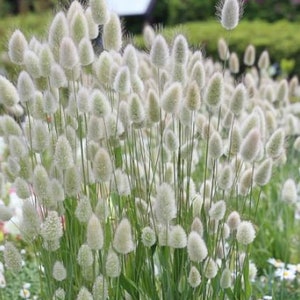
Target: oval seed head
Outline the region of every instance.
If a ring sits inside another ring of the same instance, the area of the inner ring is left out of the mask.
[[[42,120],[38,120],[33,124],[32,131],[32,150],[38,153],[40,153],[44,151],[48,148],[49,144],[49,130],[45,122],[41,121]]]
[[[6,242],[5,244],[4,251],[4,255],[3,253],[5,265],[7,269],[15,273],[17,273],[21,271],[22,267],[22,258],[20,254],[13,244],[10,242]]]
[[[169,57],[169,49],[167,44],[166,41],[163,36],[159,35],[157,35],[154,40],[150,51],[150,57],[151,61],[156,67],[161,68],[165,67],[168,61]]]
[[[231,276],[232,272],[227,268],[225,268],[222,273],[220,280],[220,285],[222,289],[226,289],[231,287],[232,281],[232,274]]]
[[[222,140],[220,134],[216,131],[214,131],[211,136],[209,140],[208,150],[209,152],[210,157],[214,159],[217,159],[222,155],[223,151],[223,145]]]
[[[207,86],[204,99],[208,106],[212,108],[217,108],[220,104],[223,98],[224,88],[224,86],[223,77],[221,73],[217,72],[210,78],[208,83]]]
[[[10,38],[8,46],[8,53],[10,60],[14,63],[19,65],[23,64],[25,50],[28,48],[28,43],[22,32],[19,30],[15,30],[11,37]]]
[[[46,187],[48,186],[49,182],[49,178],[47,172],[43,166],[41,165],[37,165],[34,170],[33,179],[33,191],[38,198],[39,201],[41,201],[41,203],[48,198],[48,195]]]
[[[282,202],[283,201],[290,204],[296,203],[297,199],[297,188],[294,180],[292,179],[287,179],[283,185],[281,193]]]
[[[59,47],[61,43],[63,38],[69,36],[69,28],[67,20],[65,14],[62,12],[58,12],[55,16],[50,26],[49,30],[48,41],[51,48],[53,50],[57,57]]]
[[[210,257],[208,257],[205,262],[203,267],[204,271],[204,276],[209,279],[210,279],[214,278],[217,274],[218,270],[218,267],[215,261]]]
[[[177,225],[171,228],[169,239],[169,246],[173,248],[185,248],[187,244],[187,236],[184,230],[181,225]]]
[[[247,91],[244,85],[245,84],[239,83],[241,84],[238,84],[231,99],[230,104],[230,109],[236,116],[239,115],[242,110],[244,106],[244,102],[245,104],[247,100]]]
[[[228,215],[227,220],[226,222],[230,229],[231,231],[236,230],[241,222],[241,219],[239,213],[237,211],[233,211]]]
[[[130,91],[131,86],[130,83],[130,77],[129,68],[126,66],[122,67],[121,67],[118,71],[113,84],[115,91],[121,94],[128,94]]]
[[[89,198],[85,196],[81,196],[79,202],[78,200],[77,206],[75,211],[75,215],[80,222],[83,223],[87,223],[89,220],[93,212]]]
[[[226,204],[224,200],[221,200],[217,202],[213,204],[212,204],[211,208],[210,208],[208,213],[212,221],[213,220],[219,221],[223,219],[226,211]]]
[[[92,17],[94,21],[97,25],[104,25],[102,24],[108,23],[107,22],[109,18],[109,14],[106,2],[105,0],[90,0],[90,3],[89,1]]]
[[[59,202],[61,202],[65,200],[65,195],[63,187],[61,181],[55,178],[51,178],[48,188],[48,195],[50,199],[50,202],[54,203]]]
[[[188,278],[188,282],[191,286],[192,288],[196,288],[200,285],[201,281],[201,276],[198,270],[195,266],[192,266],[190,270]]]
[[[228,59],[230,55],[230,54],[227,43],[226,42],[223,38],[220,38],[218,41],[218,50],[219,58],[223,61],[229,60]]]
[[[80,266],[84,268],[85,267],[90,266],[92,265],[94,261],[93,257],[93,253],[91,249],[87,244],[84,244],[79,248],[77,257],[77,261]]]
[[[98,141],[104,136],[103,131],[101,119],[95,116],[91,116],[88,121],[88,125],[87,128],[88,132],[87,137],[89,141],[93,141],[97,142]]]
[[[110,15],[108,22],[104,24],[102,36],[103,46],[105,50],[113,50],[118,52],[121,49],[122,45],[122,32],[121,23],[119,18],[117,14],[112,12]]]
[[[39,233],[41,224],[40,218],[36,209],[33,205],[30,200],[25,200],[22,207],[22,219],[20,224],[21,232],[23,238],[28,241],[31,241],[35,239]]]
[[[194,231],[200,235],[201,238],[203,235],[203,225],[201,221],[198,217],[195,217],[192,223],[191,227],[191,231]]]
[[[63,69],[62,68],[59,64],[54,63],[51,67],[50,76],[50,83],[51,87],[56,88],[65,87],[67,83],[67,79]]]
[[[160,121],[160,110],[158,96],[156,92],[152,89],[149,89],[147,96],[147,117],[151,123],[156,123]]]
[[[98,59],[95,64],[95,72],[98,79],[102,84],[107,85],[109,84],[111,67],[113,66],[113,60],[109,52],[105,51],[103,51],[100,55]]]
[[[172,50],[172,55],[171,53],[172,59],[174,64],[180,64],[184,65],[187,63],[189,50],[188,48],[188,44],[185,37],[184,36],[180,34],[175,38]]]
[[[41,74],[43,77],[47,77],[50,76],[51,72],[51,68],[54,62],[54,59],[53,54],[48,44],[43,44],[41,50],[39,54],[39,66]]]
[[[57,240],[59,240],[63,235],[63,231],[62,222],[56,211],[49,211],[47,216],[45,220],[42,224],[41,226],[40,233],[44,240],[47,241],[51,242]]]
[[[83,38],[80,42],[78,47],[79,57],[80,62],[82,66],[86,66],[91,64],[94,60],[95,55],[94,52],[93,47],[90,40],[87,38]]]
[[[22,199],[26,199],[30,197],[31,193],[30,189],[28,184],[23,178],[17,177],[14,183],[14,187],[16,188],[16,192],[17,196],[21,198]]]
[[[60,261],[56,261],[54,264],[52,274],[54,279],[58,281],[62,281],[65,280],[67,276],[67,272],[62,262]]]
[[[121,254],[127,254],[134,250],[135,247],[133,242],[131,230],[131,226],[129,220],[125,218],[123,218],[119,224],[116,230],[113,241],[113,246],[116,251]]]
[[[208,251],[206,245],[204,241],[197,232],[193,231],[188,235],[187,247],[189,259],[194,262],[201,262],[207,257]]]
[[[93,213],[88,222],[87,229],[87,244],[91,250],[101,250],[103,246],[104,240],[103,232],[101,224],[99,220],[94,213]]]
[[[282,103],[284,103],[288,101],[288,97],[289,89],[288,83],[286,79],[282,79],[284,80],[281,80],[278,86],[277,94],[276,96],[276,100]]]
[[[272,158],[276,158],[280,156],[284,149],[284,132],[282,128],[279,128],[272,134],[268,141],[266,145],[266,153]]]
[[[164,133],[164,141],[167,148],[172,152],[176,151],[178,149],[179,145],[178,137],[175,134],[172,130],[168,129],[166,129]]]
[[[71,196],[77,196],[80,191],[81,187],[81,177],[80,173],[78,169],[74,164],[73,166],[67,169],[65,173],[65,191],[66,195]]]
[[[83,11],[79,11],[79,10],[75,12],[71,19],[70,30],[70,32],[71,36],[76,44],[77,44],[83,39],[89,39],[88,24],[85,16]]]
[[[37,55],[34,51],[27,49],[24,54],[24,64],[28,73],[34,78],[39,78],[40,76],[40,72],[39,59]]]
[[[97,152],[94,158],[93,167],[93,171],[95,178],[96,182],[106,182],[110,180],[112,173],[113,168],[111,160],[109,154],[106,149],[102,148],[100,148]]]
[[[2,222],[6,222],[10,220],[13,216],[13,212],[10,208],[5,206],[4,204],[0,204],[0,221]]]
[[[89,98],[90,98],[90,94],[88,89],[82,86],[81,86],[77,94],[77,103],[78,109],[80,113],[87,113],[91,110]]]
[[[138,73],[138,68],[139,64],[138,61],[137,52],[135,48],[130,44],[128,44],[124,50],[123,58],[124,66],[125,64],[128,68],[131,75],[134,75]]]
[[[149,49],[152,45],[154,41],[155,37],[155,33],[153,29],[150,25],[146,25],[145,27],[144,25],[143,32],[143,37],[145,44],[148,50]]]
[[[90,97],[91,105],[91,109],[93,113],[95,116],[103,118],[107,116],[111,111],[110,103],[109,102],[106,95],[101,91],[97,89],[95,89]]]
[[[254,46],[250,44],[251,45],[248,45],[245,51],[243,60],[245,65],[248,66],[252,66],[254,64],[256,55],[256,51]]]
[[[179,107],[179,104],[182,98],[182,86],[180,83],[176,82],[170,85],[164,92],[161,99],[161,106],[165,111],[165,112],[173,114],[177,112]]]
[[[264,186],[265,185],[270,181],[272,173],[272,168],[273,162],[271,158],[269,158],[260,163],[260,164],[256,170],[255,170],[253,179],[256,184],[260,186]]]
[[[16,88],[15,87],[10,81],[1,75],[0,76],[0,103],[8,107],[11,107],[17,104],[20,100],[19,95]]]
[[[206,80],[206,76],[205,69],[202,62],[201,61],[197,61],[193,67],[192,69],[191,80],[195,80],[197,83],[200,89],[201,89],[204,87]]]
[[[187,75],[186,72],[186,66],[181,64],[173,64],[172,67],[171,73],[172,77],[172,81],[174,82],[178,82],[184,84],[185,84]]]
[[[154,208],[155,212],[158,222],[164,224],[168,224],[172,219],[176,217],[176,213],[177,209],[176,210],[175,196],[174,192],[172,188],[169,184],[165,183],[162,183],[157,189],[157,194]]]
[[[64,37],[61,42],[59,50],[59,60],[60,64],[63,68],[71,70],[79,64],[79,58],[77,50],[75,45],[73,41],[70,37]]]
[[[217,178],[217,183],[219,188],[223,190],[227,190],[230,189],[233,183],[233,173],[232,168],[230,165],[226,165],[221,169],[219,170]]]
[[[93,285],[93,294],[94,300],[101,300],[108,299],[108,285],[105,278],[101,275],[97,276]]]
[[[141,238],[142,242],[145,247],[149,247],[153,246],[156,242],[156,235],[154,231],[151,227],[146,227],[142,229],[142,233]]]
[[[81,287],[81,288],[77,296],[76,300],[93,300],[93,296],[92,295],[86,287]]]
[[[242,14],[242,4],[243,3],[238,0],[221,0],[218,5],[217,8],[217,15],[220,19],[221,25],[227,30],[232,30],[238,25],[240,17]]]
[[[137,94],[132,94],[130,98],[129,107],[129,114],[130,120],[134,123],[138,123],[136,124],[143,122],[145,118],[145,110],[140,98]]]
[[[73,18],[77,13],[81,13],[83,12],[83,8],[80,2],[81,1],[75,0],[73,1],[72,1],[69,7],[66,15],[68,23],[70,24]]]
[[[92,39],[90,40],[97,38],[97,37],[99,33],[98,25],[95,22],[92,16],[91,6],[90,8],[89,6],[85,11],[85,16],[87,21],[88,27],[89,39]]]
[[[64,300],[65,298],[66,293],[65,293],[64,289],[60,288],[56,289],[54,293],[53,300],[55,299],[56,300]]]
[[[196,81],[194,80],[188,85],[187,96],[186,94],[185,104],[188,109],[192,111],[196,111],[200,109],[201,100],[199,87]]]
[[[43,102],[43,112],[50,115],[55,113],[58,109],[59,108],[59,104],[58,100],[51,91],[47,90],[44,95]]]
[[[246,245],[252,243],[255,238],[255,230],[252,223],[249,221],[243,221],[238,225],[237,230],[236,238],[239,243]]]
[[[266,50],[262,52],[260,56],[258,61],[258,65],[259,69],[264,70],[265,70],[269,67],[270,63],[270,60],[268,50],[267,52]]]
[[[112,278],[116,278],[116,277],[120,276],[121,272],[121,264],[118,255],[112,250],[110,250],[107,256],[105,266],[106,271],[106,275]]]
[[[240,67],[238,55],[234,52],[230,54],[229,63],[229,68],[231,73],[234,74],[238,74],[239,72]]]
[[[28,151],[22,139],[16,136],[10,136],[9,139],[9,152],[12,157],[21,158],[19,157],[24,157],[28,152]]]
[[[259,151],[260,145],[260,133],[258,129],[256,127],[249,132],[242,142],[240,150],[240,153],[243,160],[246,161],[252,162],[256,157]]]

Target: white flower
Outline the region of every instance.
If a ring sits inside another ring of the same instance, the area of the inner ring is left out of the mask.
[[[30,296],[30,291],[27,289],[23,287],[20,291],[19,296],[23,299],[28,299]]]
[[[274,267],[279,268],[284,268],[284,263],[281,261],[274,258],[270,258],[266,261],[269,263],[273,265]]]
[[[287,267],[289,270],[300,273],[300,264],[288,264]]]
[[[276,276],[274,277],[278,277],[281,279],[279,280],[284,280],[293,281],[295,279],[296,275],[295,271],[283,268],[281,268],[276,270],[274,275]]]

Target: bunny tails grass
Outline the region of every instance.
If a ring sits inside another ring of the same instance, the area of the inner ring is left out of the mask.
[[[23,277],[33,257],[40,268],[36,273],[40,275],[32,286],[39,286],[38,299],[201,299],[262,299],[262,281],[254,281],[255,274],[268,274],[264,264],[272,252],[286,263],[300,256],[296,243],[298,239],[293,220],[299,216],[298,173],[300,144],[299,115],[295,101],[299,95],[299,79],[274,79],[268,74],[270,59],[268,52],[258,53],[253,45],[248,46],[241,62],[226,38],[221,38],[218,43],[219,57],[218,62],[190,46],[185,36],[179,33],[170,38],[148,26],[143,30],[147,51],[141,51],[129,39],[123,40],[122,21],[104,0],[90,0],[84,5],[78,0],[71,2],[69,9],[57,12],[50,25],[48,35],[40,40],[34,37],[27,39],[19,29],[14,32],[8,43],[8,55],[17,73],[13,81],[0,74],[0,100],[3,110],[0,120],[1,145],[5,145],[0,161],[0,216],[3,235],[4,252],[0,255],[6,267],[2,275]],[[224,0],[218,4],[218,13],[222,26],[230,32],[238,25],[243,6],[242,1]],[[6,233],[15,224],[19,232],[17,238]],[[26,255],[19,253],[18,245],[26,246]],[[286,237],[286,245],[279,238],[278,232]],[[0,298],[6,290],[0,288]],[[20,203],[16,210],[13,203]]]

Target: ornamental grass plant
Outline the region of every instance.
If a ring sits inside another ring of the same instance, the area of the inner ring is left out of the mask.
[[[20,226],[21,237],[33,248],[39,268],[40,299],[248,299],[252,294],[252,282],[256,274],[256,268],[252,260],[256,250],[252,245],[260,231],[264,230],[258,217],[261,199],[266,197],[272,174],[286,163],[286,141],[299,133],[299,120],[289,101],[289,96],[298,90],[298,81],[274,81],[268,74],[268,52],[262,53],[256,66],[255,49],[250,45],[245,52],[246,74],[237,79],[237,56],[231,69],[226,67],[230,54],[221,54],[222,64],[205,57],[200,50],[191,51],[184,35],[178,34],[170,45],[150,27],[144,28],[145,42],[149,48],[147,52],[140,51],[122,37],[122,27],[118,16],[108,10],[104,0],[92,0],[86,8],[77,1],[73,1],[68,11],[60,11],[54,17],[47,37],[40,41],[33,37],[28,41],[20,30],[15,31],[9,41],[9,58],[21,69],[16,84],[0,75],[0,101],[7,113],[0,117],[0,132],[7,145],[7,156],[1,167],[1,183],[10,182],[23,202]],[[6,242],[3,255],[6,268],[16,276],[22,267],[21,257],[13,243]],[[238,25],[239,11],[229,15],[230,7],[241,9],[239,1],[228,1],[221,2],[220,11],[226,3],[226,12],[220,14],[229,30]],[[296,203],[296,184],[287,180],[282,193],[285,202]],[[10,220],[9,208],[2,206],[1,220]],[[101,42],[97,51],[91,41],[100,34]],[[99,24],[104,29],[99,33]]]

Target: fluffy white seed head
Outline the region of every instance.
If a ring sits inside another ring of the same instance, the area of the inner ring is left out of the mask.
[[[277,90],[276,99],[278,101],[281,103],[286,103],[288,100],[289,88],[288,83],[286,79],[282,79],[279,83]]]
[[[240,150],[240,153],[243,160],[252,162],[251,161],[255,160],[256,157],[259,151],[260,145],[260,133],[258,129],[256,127],[249,132],[242,142]]]
[[[93,165],[93,171],[95,178],[96,182],[106,182],[110,180],[112,174],[113,168],[109,153],[108,153],[106,149],[102,148],[100,148],[97,152],[94,158]]]
[[[226,222],[230,229],[231,230],[236,230],[239,225],[241,221],[240,215],[237,211],[233,211],[228,215],[227,220]]]
[[[122,45],[122,32],[121,23],[118,15],[117,14],[112,12],[110,15],[108,22],[104,24],[102,36],[103,46],[105,50],[111,50],[118,51],[121,49]]]
[[[80,63],[83,66],[87,66],[93,63],[95,56],[94,52],[93,47],[90,40],[89,39],[85,37],[80,42],[78,46],[78,51]]]
[[[144,25],[143,32],[143,36],[145,43],[146,46],[149,50],[152,45],[154,41],[155,37],[155,33],[152,27],[148,25],[146,25],[145,27]]]
[[[64,87],[66,86],[67,80],[64,71],[60,65],[55,63],[51,66],[50,77],[50,81],[51,87],[57,88]]]
[[[85,267],[92,266],[92,265],[94,261],[92,249],[86,244],[82,244],[78,251],[77,257],[77,261],[80,266],[84,268]]]
[[[285,138],[284,132],[282,128],[279,128],[272,134],[268,141],[266,145],[266,153],[272,158],[276,158],[280,156],[280,155],[284,150],[284,136]]]
[[[23,64],[24,56],[24,54],[28,47],[28,43],[22,32],[19,30],[15,30],[11,37],[10,38],[8,46],[8,54],[11,61],[16,64]]]
[[[256,51],[254,46],[250,44],[251,45],[248,45],[246,49],[244,54],[243,61],[246,66],[251,66],[255,63]]]
[[[77,50],[75,45],[73,41],[70,37],[64,37],[61,42],[60,44],[59,53],[59,61],[62,67],[66,69],[71,70],[76,67],[79,63],[79,58]]]
[[[29,49],[27,49],[24,54],[24,64],[27,71],[33,78],[37,78],[40,77],[40,72],[39,59],[36,53],[33,51]]]
[[[129,105],[129,114],[130,120],[134,123],[138,124],[143,122],[145,118],[145,111],[144,107],[140,98],[137,94],[132,94],[130,98]]]
[[[68,168],[65,172],[65,177],[64,188],[66,195],[71,196],[77,196],[80,191],[81,187],[81,175],[78,169],[74,164],[72,167]]]
[[[204,87],[206,80],[206,75],[204,66],[202,62],[201,61],[197,61],[194,66],[193,66],[191,75],[191,79],[196,81],[200,89],[201,89]]]
[[[76,299],[77,300],[93,300],[93,296],[92,295],[86,287],[81,287]]]
[[[54,279],[58,281],[62,281],[65,280],[67,276],[67,272],[62,262],[60,261],[56,261],[54,264],[52,274]]]
[[[195,266],[192,266],[190,270],[188,278],[188,282],[192,288],[196,288],[200,285],[201,281],[201,276],[198,270]]]
[[[245,84],[239,83],[241,84],[238,84],[230,101],[230,109],[235,115],[239,115],[241,112],[247,100],[247,91],[244,85]]]
[[[124,50],[123,59],[124,66],[125,65],[127,66],[129,70],[131,75],[137,74],[139,65],[137,53],[136,49],[130,44],[129,45],[128,44]]]
[[[154,209],[157,219],[160,223],[164,224],[168,224],[172,219],[176,217],[176,213],[177,209],[176,210],[175,196],[174,192],[172,188],[169,184],[165,183],[162,183],[157,189],[157,194]]]
[[[156,92],[152,89],[149,89],[147,96],[147,116],[150,122],[152,123],[156,123],[160,121],[160,110],[158,96]]]
[[[70,30],[70,32],[71,36],[76,44],[78,44],[83,38],[89,39],[88,23],[87,22],[85,15],[83,11],[79,11],[75,12],[71,19]]]
[[[39,54],[39,65],[41,74],[43,77],[47,77],[50,76],[51,72],[51,68],[54,62],[54,59],[53,54],[48,44],[44,44],[43,46],[42,44],[41,50]]]
[[[217,184],[219,188],[223,190],[227,190],[230,189],[233,183],[233,171],[231,166],[229,165],[227,165],[218,171],[217,180]]]
[[[105,118],[111,111],[110,103],[109,102],[105,93],[98,89],[95,89],[90,96],[91,105],[91,109],[94,115],[98,117]]]
[[[187,244],[187,236],[182,226],[178,225],[177,225],[173,227],[172,227],[170,232],[169,241],[169,246],[173,248],[185,248]]]
[[[212,205],[208,212],[210,219],[213,220],[219,221],[223,219],[226,211],[226,204],[224,200],[221,200],[213,204]]]
[[[168,61],[169,57],[169,49],[167,44],[166,41],[163,36],[159,35],[157,35],[154,40],[150,51],[150,57],[151,61],[156,67],[160,68],[164,68],[166,65]]]
[[[87,113],[89,112],[91,108],[90,101],[90,95],[89,90],[85,87],[81,86],[77,94],[77,106],[80,113]]]
[[[215,133],[214,131],[209,139],[208,151],[211,158],[216,159],[217,159],[222,155],[223,151],[223,143],[220,135],[217,130]]]
[[[11,208],[8,207],[3,204],[0,204],[0,221],[2,222],[6,222],[10,220],[13,216],[13,212]]]
[[[105,278],[101,275],[100,275],[98,276],[97,276],[94,282],[92,291],[93,293],[94,300],[101,300],[108,299],[108,285]]]
[[[263,186],[267,184],[270,180],[271,179],[273,162],[271,158],[269,158],[260,163],[260,164],[255,171],[253,179],[256,184],[260,186]]]
[[[142,229],[142,233],[141,238],[142,242],[145,247],[149,247],[153,246],[156,242],[156,237],[155,232],[152,228],[148,226],[149,227],[145,227]]]
[[[88,7],[85,11],[85,15],[87,22],[88,26],[89,38],[91,39],[96,39],[99,33],[98,25],[95,22],[92,16],[92,14],[91,7]]]
[[[35,92],[35,88],[32,80],[29,74],[25,71],[21,71],[18,78],[17,87],[20,99],[20,101],[23,103],[32,100],[33,97]]]
[[[116,230],[113,241],[113,246],[116,251],[121,254],[127,254],[133,251],[135,247],[133,241],[133,239],[131,229],[131,225],[128,219],[127,218],[123,218],[119,224]]]
[[[185,100],[185,104],[187,108],[191,111],[195,111],[199,110],[201,104],[201,100],[200,91],[199,87],[196,81],[194,79],[188,86],[187,94]]]
[[[210,257],[208,257],[205,261],[203,268],[204,270],[204,276],[209,279],[211,279],[215,277],[217,275],[218,269],[217,263]]]
[[[222,273],[220,280],[220,285],[222,289],[226,289],[231,287],[232,281],[232,272],[229,270],[231,269],[225,268]]]
[[[244,245],[248,245],[248,244],[252,243],[255,238],[255,234],[256,235],[254,227],[252,223],[248,221],[243,221],[238,225],[237,230],[236,238],[238,242]]]
[[[15,87],[10,81],[1,75],[0,76],[0,103],[8,107],[11,107],[17,104],[20,100],[20,98],[16,88]]]
[[[61,135],[58,139],[56,144],[54,158],[56,164],[63,170],[65,170],[69,168],[74,164],[71,145],[66,137],[67,136]]]
[[[50,211],[49,210],[48,215],[43,223],[42,222],[40,233],[44,240],[47,241],[51,242],[57,240],[59,240],[63,235],[63,231],[62,222],[56,211]]]
[[[94,213],[93,213],[88,222],[87,229],[87,244],[91,250],[101,250],[103,246],[104,240],[103,232],[101,224],[99,220]]]
[[[184,65],[187,63],[189,50],[188,48],[188,44],[185,37],[184,36],[180,34],[181,35],[177,35],[174,41],[174,42],[171,55],[172,56],[172,60],[174,64],[180,64]]]
[[[258,66],[261,70],[265,70],[269,67],[270,63],[270,60],[268,50],[267,52],[266,50],[262,52],[258,60]]]
[[[180,102],[182,98],[182,86],[180,83],[176,82],[170,85],[164,92],[161,99],[161,106],[164,110],[165,112],[173,114],[177,112],[179,107]]]
[[[231,73],[234,74],[238,74],[240,69],[239,59],[236,53],[234,52],[233,51],[230,55],[229,60],[229,68]]]
[[[93,213],[91,204],[89,198],[85,196],[81,196],[79,202],[78,200],[77,206],[75,211],[75,215],[80,222],[83,223],[87,223],[89,220],[92,214]]]
[[[230,53],[227,43],[223,38],[220,38],[218,41],[218,52],[219,58],[223,61],[227,61],[229,59]]]
[[[207,104],[210,108],[217,108],[220,104],[223,99],[224,87],[223,77],[221,73],[218,72],[211,76],[209,80],[205,94],[204,99]]]
[[[89,1],[92,17],[94,21],[97,25],[102,25],[104,24],[108,21],[109,17],[109,13],[106,2],[105,0],[90,0],[90,3]]]
[[[122,67],[121,67],[117,73],[113,84],[115,91],[121,94],[128,94],[130,91],[131,86],[130,81],[130,75],[129,68],[126,66]]]
[[[206,257],[208,253],[208,251],[206,245],[204,241],[197,232],[193,231],[188,235],[187,247],[189,259],[194,262],[202,262]]]
[[[240,17],[242,14],[242,2],[238,0],[221,0],[218,5],[217,8],[217,14],[220,19],[221,25],[227,30],[232,30],[238,25]]]
[[[281,197],[282,201],[283,201],[290,204],[296,203],[297,199],[297,188],[294,179],[289,178],[291,179],[288,179],[284,182],[281,193]]]
[[[113,66],[113,59],[110,53],[106,51],[103,51],[100,55],[98,59],[95,63],[95,67],[94,65],[96,75],[98,79],[101,83],[105,85],[109,84],[111,67]]]
[[[114,278],[120,276],[121,272],[121,264],[118,255],[112,250],[110,250],[106,258],[105,267],[107,277],[108,276]]]
[[[5,244],[3,256],[4,256],[4,260],[6,268],[11,271],[15,273],[17,273],[21,271],[22,267],[22,258],[20,254],[14,245],[10,242],[6,242]]]

